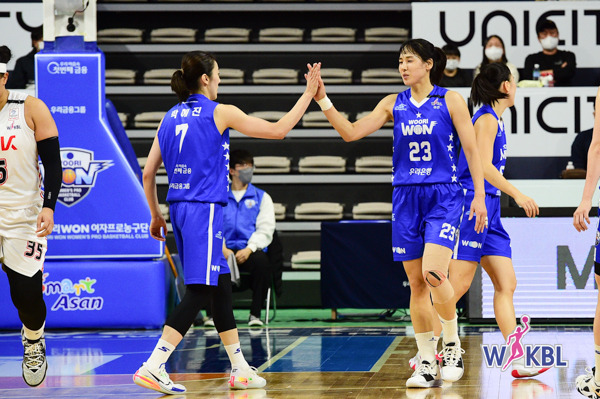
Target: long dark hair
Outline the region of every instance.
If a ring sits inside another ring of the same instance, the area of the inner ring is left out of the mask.
[[[490,63],[482,67],[479,74],[475,78],[473,82],[470,96],[472,102],[476,107],[480,104],[486,104],[492,106],[501,99],[507,98],[508,94],[504,93],[499,90],[501,84],[506,81],[510,81],[512,76],[508,67],[503,63]]]
[[[430,83],[437,85],[441,81],[446,64],[446,55],[440,48],[436,47],[431,43],[424,39],[410,39],[402,44],[399,51],[400,55],[405,52],[409,52],[415,54],[424,62],[430,59],[433,61],[433,66],[430,72]]]
[[[10,50],[7,46],[3,45],[4,46],[0,46],[0,63],[7,63],[11,60],[12,54]],[[0,78],[4,77],[4,73],[0,73]]]
[[[181,64],[181,69],[176,70],[173,74],[171,80],[171,88],[177,95],[180,101],[185,102],[191,93],[195,93],[199,91],[200,85],[199,79],[206,73],[210,78],[215,65],[216,59],[212,54],[199,51],[192,51],[183,56]]]
[[[488,59],[485,54],[485,50],[488,43],[492,38],[497,38],[500,42],[502,46],[503,52],[501,60],[501,62],[505,64],[507,63],[506,50],[505,45],[502,39],[502,38],[497,35],[491,35],[484,40],[483,45],[483,58],[481,64],[481,66],[483,66],[491,63]]]

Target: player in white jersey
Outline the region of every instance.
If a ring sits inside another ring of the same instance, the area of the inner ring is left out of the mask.
[[[22,374],[26,383],[31,386],[37,386],[45,380],[47,365],[45,351],[44,329],[46,314],[46,308],[42,292],[42,273],[46,250],[46,236],[52,233],[54,209],[62,180],[62,172],[57,127],[47,107],[41,100],[22,93],[8,91],[5,87],[9,77],[6,64],[11,58],[10,50],[3,45],[0,49],[0,263],[9,280],[11,297],[23,324],[21,332],[24,351]],[[45,168],[44,191],[40,190],[41,182],[38,164],[38,154]]]
[[[357,140],[377,131],[389,120],[394,120],[394,147],[392,237],[394,260],[402,261],[408,277],[411,290],[410,312],[421,361],[415,372],[407,381],[407,387],[440,387],[443,380],[455,381],[462,377],[464,370],[462,363],[460,341],[458,335],[455,303],[451,300],[455,292],[447,277],[449,263],[458,237],[458,228],[464,204],[464,193],[457,179],[457,134],[465,152],[474,182],[474,199],[471,204],[469,219],[476,217],[475,231],[482,232],[487,222],[482,164],[476,145],[474,130],[465,101],[460,94],[435,86],[441,79],[446,61],[444,53],[424,39],[411,39],[400,47],[399,67],[404,83],[409,89],[399,94],[391,94],[382,99],[370,114],[353,123],[342,116],[327,97],[322,81],[315,97],[329,121],[346,142]],[[445,347],[441,370],[436,362],[430,294],[443,326]]]
[[[592,205],[592,198],[598,184],[600,177],[600,113],[596,113],[594,123],[592,140],[588,152],[588,165],[585,184],[581,202],[579,206],[574,213],[573,224],[576,230],[580,232],[588,229],[587,224],[590,224],[589,215]],[[593,328],[595,349],[595,366],[591,369],[587,369],[587,374],[579,376],[576,380],[576,385],[578,392],[589,398],[600,399],[600,291],[595,315]],[[595,247],[595,280],[597,285],[600,285],[600,224],[597,228]],[[595,109],[600,109],[600,87],[596,96]]]
[[[161,122],[143,173],[144,189],[152,216],[150,231],[153,238],[163,241],[168,226],[160,211],[156,190],[156,174],[163,160],[169,179],[169,192],[167,196],[170,206],[172,227],[183,266],[186,289],[184,297],[167,319],[161,337],[152,353],[134,375],[133,380],[138,385],[167,394],[182,394],[186,389],[183,385],[173,383],[166,370],[166,362],[191,326],[199,311],[210,302],[214,323],[233,367],[228,382],[230,389],[263,388],[267,382],[246,361],[242,353],[236,323],[233,315],[231,277],[223,253],[223,208],[227,203],[229,160],[229,127],[248,136],[258,138],[281,139],[297,124],[311,102],[317,90],[320,64],[307,65],[310,73],[304,75],[307,81],[305,91],[291,110],[275,123],[247,115],[236,106],[216,103],[219,81],[219,67],[214,56],[204,52],[194,51],[184,55],[180,69],[174,72],[170,86],[181,101],[165,115]]]

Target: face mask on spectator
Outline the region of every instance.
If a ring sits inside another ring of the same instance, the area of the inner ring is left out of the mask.
[[[459,60],[457,59],[448,59],[446,63],[445,69],[450,70],[448,71],[453,71],[457,69],[459,65]]]
[[[39,51],[43,50],[44,46],[44,42],[43,41],[39,41],[41,42],[38,42],[36,47],[37,51]]]
[[[546,50],[554,50],[558,45],[559,40],[558,37],[557,37],[549,35],[544,38],[540,40],[543,49]]]
[[[254,167],[249,167],[247,168],[238,170],[239,174],[239,178],[241,182],[241,183],[245,185],[250,183],[252,179],[253,175]]]
[[[503,50],[501,47],[493,46],[492,46],[485,49],[485,56],[491,61],[497,61],[501,59],[503,54]]]

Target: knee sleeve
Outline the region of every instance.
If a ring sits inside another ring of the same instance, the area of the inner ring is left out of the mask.
[[[600,263],[596,262],[594,262],[595,274],[600,276]]]
[[[426,270],[423,276],[425,281],[430,287],[435,288],[436,288],[443,284],[446,279],[446,274],[438,270]]]
[[[198,284],[191,284],[186,286],[186,291],[184,296],[179,304],[168,317],[165,324],[171,327],[184,336],[191,326],[199,312],[202,308],[207,306],[211,293],[216,287]]]
[[[218,281],[218,285],[212,293],[211,307],[212,315],[215,325],[215,327],[219,333],[237,328],[233,313],[232,300],[232,296],[231,275],[229,274],[220,274]]]
[[[3,267],[8,277],[12,302],[18,311],[19,317],[23,324],[30,330],[39,330],[44,324],[46,316],[46,306],[43,298],[42,285],[42,270],[39,271],[31,277],[25,276],[7,267]]]

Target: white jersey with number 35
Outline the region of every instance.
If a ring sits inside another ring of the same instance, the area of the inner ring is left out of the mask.
[[[41,181],[38,163],[37,145],[34,132],[26,123],[24,112],[24,105],[27,94],[10,91],[7,104],[0,111],[0,208],[29,208],[36,205],[41,206],[43,199],[43,194],[41,190]]]

